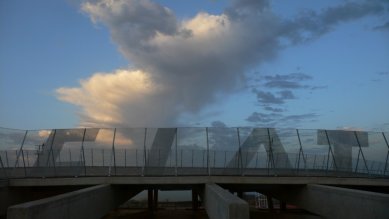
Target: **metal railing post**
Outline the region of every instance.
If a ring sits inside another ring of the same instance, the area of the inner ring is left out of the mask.
[[[207,152],[207,164],[208,176],[212,175],[211,174],[210,163],[209,148],[209,140],[208,127],[206,127],[206,136]]]
[[[84,169],[84,174],[86,177],[86,165],[85,158],[84,147],[84,143],[86,131],[86,129],[85,127],[83,134],[82,142],[81,144],[82,158],[82,162]]]
[[[296,131],[299,143],[300,148],[299,152],[298,159],[297,171],[299,171],[300,161],[300,156],[302,155],[304,163],[304,170],[306,167],[306,161],[303,150],[301,140],[299,133],[299,131],[297,128]]]
[[[270,130],[268,127],[267,130],[268,134],[269,148],[267,152],[268,156],[268,176],[270,173],[270,167],[269,162],[273,168],[273,170],[275,170],[275,166],[274,157],[272,149],[272,139],[270,134]]]
[[[175,136],[175,176],[179,175],[178,174],[178,169],[177,165],[178,161],[178,153],[177,155],[178,151],[178,128],[176,128],[175,133],[176,131]]]
[[[25,141],[28,131],[27,129],[26,131],[22,141],[19,151],[19,154],[18,152],[15,164],[15,169],[16,167],[17,166],[19,162],[20,154],[22,154],[23,163],[24,173],[25,178],[27,175],[25,163],[24,157],[23,148]]]
[[[114,175],[116,175],[116,157],[115,153],[116,155],[115,147],[116,133],[116,129],[115,127],[113,135],[112,148],[113,157],[114,165]]]
[[[53,163],[54,169],[54,174],[56,175],[55,163],[53,150],[52,146],[53,147],[54,142],[57,130],[55,128],[53,135],[52,141],[50,146],[50,150],[48,156],[46,164],[46,168],[48,168],[49,164],[50,157],[50,153],[52,156]]]
[[[358,146],[359,146],[359,150],[362,156],[363,162],[364,160],[365,167],[368,173],[369,175],[370,173],[369,168],[368,168],[365,157],[364,156],[363,152],[361,148],[361,145],[359,139],[357,135],[357,133],[358,132],[354,131],[354,134],[356,138]]]
[[[388,150],[385,163],[384,172],[384,176],[386,173],[388,165],[389,153],[389,146],[388,141],[383,131],[382,133],[383,137],[386,144],[388,148]]]
[[[240,135],[239,128],[237,128],[238,145],[238,165],[240,173],[240,175],[244,176],[243,175],[243,160],[242,156],[241,147]]]
[[[333,162],[335,166],[335,170],[337,171],[338,169],[337,167],[335,158],[333,153],[332,148],[328,134],[327,130],[325,130],[325,132],[327,140],[329,146],[329,150],[327,160],[327,167],[326,172],[328,172],[329,160],[330,153],[331,153],[333,160]]]
[[[143,144],[144,152],[144,162],[142,168],[141,176],[144,176],[145,172],[146,163],[147,159],[146,143],[147,133],[147,128],[145,128],[144,139],[144,146]]]
[[[8,178],[7,175],[7,171],[6,170],[3,162],[1,156],[0,157],[0,164],[4,173],[4,177],[7,178]]]

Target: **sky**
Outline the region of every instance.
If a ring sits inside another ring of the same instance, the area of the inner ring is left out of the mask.
[[[287,1],[249,0],[89,0],[40,0],[34,1],[6,0],[0,2],[0,128],[33,129],[86,127],[202,127],[208,126],[297,128],[306,129],[346,129],[376,131],[389,131],[389,0],[314,1],[306,0]]]

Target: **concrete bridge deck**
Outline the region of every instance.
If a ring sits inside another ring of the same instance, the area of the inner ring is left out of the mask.
[[[270,128],[166,128],[144,129],[61,129],[30,131],[17,130],[0,129],[0,214],[5,215],[9,218],[100,218],[109,210],[143,190],[148,191],[148,203],[151,211],[158,203],[158,190],[192,190],[192,200],[194,210],[201,199],[210,218],[249,218],[247,202],[232,193],[255,192],[267,195],[268,199],[276,198],[284,204],[288,202],[324,218],[389,218],[389,145],[387,139],[389,133],[328,130],[281,130]]]
[[[348,186],[385,187],[389,187],[389,178],[366,178],[344,177],[301,177],[303,176],[295,177],[257,177],[253,176],[249,177],[245,176],[182,176],[136,177],[123,177],[117,176],[115,177],[69,177],[47,178],[32,178],[10,179],[8,181],[8,186],[13,187],[65,186],[86,186],[103,184],[120,185],[143,185],[147,186],[152,185],[169,185],[179,188],[186,185],[203,185],[209,183],[238,185],[242,187],[248,187],[251,185],[257,186],[266,185],[297,185],[318,184],[340,186]]]

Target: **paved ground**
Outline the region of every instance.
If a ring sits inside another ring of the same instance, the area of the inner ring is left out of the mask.
[[[161,208],[156,212],[153,213],[146,210],[148,209],[117,209],[111,212],[106,216],[102,219],[138,219],[136,218],[143,219],[209,219],[204,209],[200,209],[197,211],[193,211],[189,208],[185,208],[177,209],[167,208],[163,209]],[[250,219],[259,219],[257,218],[265,219],[316,219],[321,218],[311,214],[299,209],[289,209],[285,211],[276,210],[270,211],[266,209],[250,209]]]
[[[184,218],[193,219],[208,219],[208,217],[205,211],[206,210],[201,209],[197,211],[192,211],[194,210],[187,208],[189,209],[160,209],[159,208],[157,212],[150,212],[146,209],[118,209],[109,213],[108,215],[103,218],[104,219],[125,219],[129,218],[150,219],[186,219]]]

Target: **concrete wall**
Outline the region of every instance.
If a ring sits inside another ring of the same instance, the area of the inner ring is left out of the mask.
[[[7,219],[34,219],[32,218],[47,219],[55,218],[58,219],[91,219],[100,218],[114,208],[138,193],[139,191],[130,192],[119,187],[114,187],[110,185],[98,185],[95,186],[47,198],[29,202],[12,206],[8,208],[7,215]]]
[[[205,208],[210,219],[249,219],[249,207],[248,203],[237,197],[232,194],[228,191],[215,184],[206,184],[203,195],[204,203]]]
[[[325,218],[352,218],[356,219],[360,218],[362,219],[367,218],[371,219],[376,218],[389,218],[389,194],[379,193],[359,190],[342,188],[330,186],[318,185],[308,185],[298,189],[285,189],[272,192],[273,194],[280,199],[299,206],[307,210],[320,215]]]

